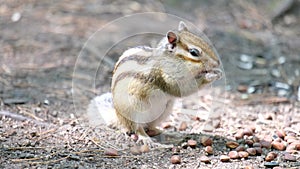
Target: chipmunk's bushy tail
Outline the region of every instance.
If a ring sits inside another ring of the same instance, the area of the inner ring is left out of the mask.
[[[110,93],[106,93],[99,96],[97,96],[93,99],[90,102],[87,112],[90,124],[93,125],[105,124],[110,127],[114,128],[118,127],[118,121],[115,110],[113,104],[112,98],[112,94]]]

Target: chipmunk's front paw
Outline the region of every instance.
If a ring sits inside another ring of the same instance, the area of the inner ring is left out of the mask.
[[[167,145],[155,142],[148,136],[142,136],[140,135],[138,140],[137,141],[138,145],[140,143],[148,145],[150,148],[171,148],[174,146],[172,145]]]
[[[147,128],[145,131],[148,136],[153,137],[161,134],[162,132],[162,130],[155,128]]]

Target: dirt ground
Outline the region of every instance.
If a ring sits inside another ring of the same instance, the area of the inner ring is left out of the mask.
[[[70,0],[41,1],[35,0],[15,1],[0,2],[0,141],[0,168],[252,168],[300,168],[300,146],[291,150],[287,148],[291,143],[300,144],[300,19],[300,2],[295,0],[279,1],[281,0],[267,1],[252,0],[248,1],[229,0],[213,1],[148,1]],[[174,154],[174,148],[154,148],[146,153],[135,153],[132,148],[138,145],[119,130],[111,129],[102,124],[92,125],[86,111],[90,100],[96,96],[109,91],[112,68],[111,63],[115,62],[120,54],[134,42],[141,45],[150,44],[154,35],[121,42],[121,48],[111,48],[110,44],[120,41],[113,36],[118,32],[130,29],[134,32],[134,28],[144,24],[148,27],[159,27],[144,20],[138,21],[133,25],[114,28],[111,34],[102,34],[90,41],[90,45],[83,50],[84,45],[94,33],[105,25],[121,17],[142,12],[166,12],[186,19],[194,24],[206,34],[220,55],[225,74],[224,78],[194,95],[180,100],[171,118],[163,124],[165,138],[153,138],[164,144],[172,145],[180,150],[175,153],[182,158],[180,164],[173,164],[170,159]],[[262,148],[260,152],[246,158],[232,158],[227,162],[220,162],[221,155],[226,155],[234,149],[226,147],[226,143],[233,141],[248,148],[254,147],[247,142],[256,138],[272,143],[272,148]],[[101,61],[102,65],[97,72],[92,68],[99,67],[98,52],[102,46],[107,47],[110,60]],[[212,139],[213,154],[209,155],[200,140],[205,136]],[[269,152],[275,152],[278,156],[271,162],[267,162],[266,158]],[[249,136],[238,138],[237,133],[251,129]],[[280,150],[274,146],[275,142],[285,143],[285,148]],[[188,140],[198,141],[196,147],[186,146]],[[117,156],[111,156],[106,152],[110,149],[117,150]],[[205,163],[200,161],[201,156],[209,157],[211,162]],[[79,58],[84,55],[91,56],[84,59]],[[294,137],[290,142],[287,137]]]

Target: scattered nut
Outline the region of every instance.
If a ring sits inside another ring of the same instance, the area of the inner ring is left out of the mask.
[[[204,137],[201,137],[201,141],[200,141],[203,146],[211,146],[213,142],[211,138],[206,136],[202,136]]]
[[[226,146],[229,148],[233,149],[239,146],[239,143],[232,141],[230,141],[226,143]]]
[[[179,131],[183,131],[187,129],[187,124],[184,120],[180,125],[178,129]]]
[[[253,134],[253,130],[250,128],[245,128],[243,131],[243,135],[252,136]]]
[[[220,161],[224,162],[228,162],[230,159],[230,157],[226,155],[221,155],[220,157]]]
[[[289,161],[296,162],[296,156],[294,156],[288,153],[285,153],[284,158],[283,156],[284,160]]]
[[[178,155],[173,155],[170,160],[172,164],[180,164],[181,162],[181,157]]]
[[[130,152],[134,155],[138,155],[142,153],[140,150],[140,147],[138,146],[134,146],[130,148]]]
[[[210,146],[206,146],[205,149],[205,153],[206,151],[209,155],[213,154],[213,148]]]
[[[262,148],[270,149],[272,146],[272,144],[271,143],[264,140],[263,139],[260,143]]]
[[[195,148],[197,144],[197,141],[191,139],[187,141],[188,146],[192,147],[190,148]]]
[[[282,130],[277,130],[277,132],[276,132],[278,137],[282,138],[283,139],[286,135],[285,131],[281,129]]]
[[[253,156],[256,155],[256,149],[254,148],[247,148],[246,150],[249,154],[249,155]]]
[[[273,141],[272,144],[272,146],[274,149],[282,151],[286,149],[286,147],[284,143],[283,142]]]
[[[249,154],[249,153],[245,151],[242,151],[238,152],[239,157],[242,158],[248,158]]]
[[[265,156],[265,161],[269,162],[274,160],[276,157],[275,158],[274,153],[268,153],[266,157]]]
[[[240,151],[244,151],[245,149],[246,148],[242,145],[239,145],[238,148],[237,146],[235,150],[239,152]]]
[[[150,150],[149,146],[145,144],[140,147],[140,151],[143,153],[149,152]]]
[[[238,159],[239,157],[239,155],[237,151],[230,151],[228,154],[228,156],[232,159]]]
[[[211,159],[209,157],[205,156],[201,156],[200,159],[200,161],[206,163],[210,163]]]
[[[108,148],[104,150],[104,154],[108,156],[118,156],[118,151],[112,148]]]

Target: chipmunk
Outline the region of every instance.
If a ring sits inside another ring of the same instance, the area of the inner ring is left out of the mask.
[[[185,23],[181,21],[178,26],[178,30],[172,30],[166,33],[166,35],[159,43],[156,48],[152,48],[144,46],[132,48],[125,51],[121,56],[115,65],[112,78],[111,89],[111,95],[114,108],[118,123],[125,127],[128,133],[136,133],[140,140],[149,140],[150,136],[156,135],[162,133],[156,127],[169,116],[172,111],[174,100],[179,97],[187,96],[196,92],[203,86],[218,79],[222,76],[222,71],[219,69],[220,63],[219,59],[211,46],[200,37],[189,31]]]

